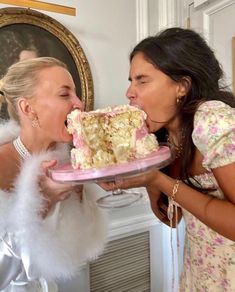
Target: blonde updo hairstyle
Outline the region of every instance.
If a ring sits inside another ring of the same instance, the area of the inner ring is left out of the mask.
[[[57,66],[67,69],[66,65],[62,62],[54,58],[50,57],[41,57],[37,58],[21,61],[10,66],[2,80],[1,90],[2,94],[6,100],[8,105],[8,112],[10,117],[19,123],[20,123],[19,116],[17,108],[17,102],[18,98],[23,97],[29,99],[33,97],[35,87],[38,85],[39,79],[39,74],[41,70]]]

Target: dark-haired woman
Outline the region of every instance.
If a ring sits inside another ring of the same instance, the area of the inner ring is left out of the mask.
[[[117,187],[124,188],[146,186],[153,211],[163,222],[170,224],[170,218],[175,216],[176,204],[180,205],[186,225],[185,252],[184,257],[184,269],[181,276],[180,291],[214,291],[235,291],[235,142],[235,100],[233,94],[221,87],[221,83],[223,72],[213,52],[202,37],[192,30],[177,28],[170,28],[155,36],[146,38],[135,47],[130,56],[130,71],[129,75],[130,85],[127,91],[127,96],[131,104],[138,104],[148,115],[147,122],[150,132],[155,132],[175,146],[176,152],[176,159],[169,167],[166,173],[156,170],[136,178],[126,179],[119,183]],[[112,185],[107,183],[102,186],[107,189],[111,189]]]

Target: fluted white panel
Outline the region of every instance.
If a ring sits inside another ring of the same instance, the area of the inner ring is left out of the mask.
[[[176,25],[176,13],[177,1],[175,0],[158,0],[158,6],[159,14],[158,12],[159,22],[159,30],[166,29],[164,28],[170,27]]]
[[[116,240],[111,241],[104,252],[97,261],[90,264],[90,292],[150,292],[150,255],[149,232],[144,232]]]
[[[136,32],[137,39],[137,43],[141,40],[148,36],[149,31],[148,26],[148,0],[136,0],[136,24],[137,34]]]

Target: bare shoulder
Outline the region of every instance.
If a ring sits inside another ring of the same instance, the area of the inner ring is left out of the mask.
[[[8,189],[12,188],[12,185],[17,174],[19,170],[17,166],[17,160],[14,152],[10,143],[8,143],[0,146],[0,188],[3,189]]]
[[[3,144],[5,145],[1,145],[0,148],[0,162],[1,160],[0,167],[0,176],[3,171],[4,173],[4,167],[5,169],[8,159],[9,149],[9,145],[7,144]]]

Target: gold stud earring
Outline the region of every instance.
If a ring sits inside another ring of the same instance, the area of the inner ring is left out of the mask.
[[[180,96],[176,98],[176,104],[182,103],[181,102],[181,97]]]

